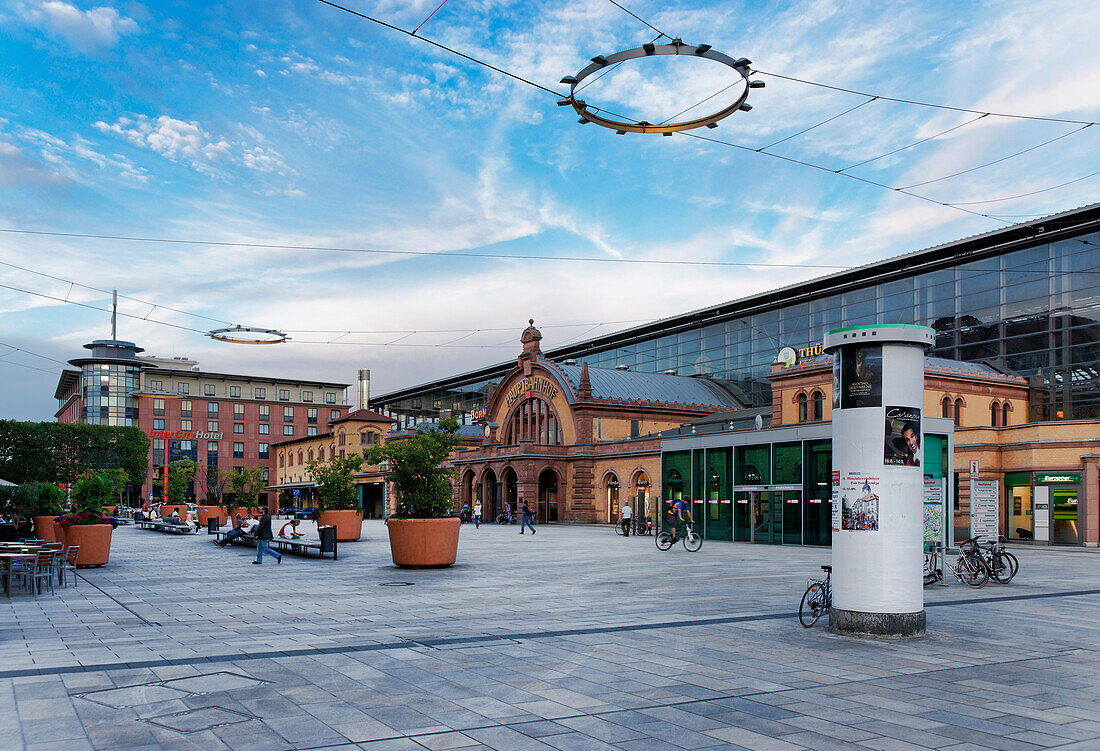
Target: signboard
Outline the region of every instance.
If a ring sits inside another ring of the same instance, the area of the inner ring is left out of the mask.
[[[970,484],[970,505],[971,527],[970,536],[985,540],[996,541],[1000,533],[999,520],[999,480],[981,480],[971,479]]]
[[[943,528],[943,505],[944,485],[942,480],[931,478],[924,478],[923,505],[924,527],[924,543],[941,543]]]
[[[979,464],[978,460],[970,460],[970,469],[969,473],[972,478],[976,478],[979,474]]]
[[[1051,484],[1079,484],[1081,481],[1081,473],[1066,472],[1068,473],[1050,473],[1036,474],[1034,482],[1036,485]]]
[[[543,377],[531,376],[526,376],[514,384],[509,390],[506,396],[505,401],[506,406],[510,406],[520,395],[528,391],[539,392],[552,400],[558,393],[556,386],[549,380]]]
[[[300,495],[300,490],[298,489],[293,489],[292,494],[296,497]]]
[[[189,440],[203,439],[208,440],[222,440],[222,432],[200,432],[177,430],[173,431],[161,430],[150,430],[148,434],[150,438],[159,438]]]

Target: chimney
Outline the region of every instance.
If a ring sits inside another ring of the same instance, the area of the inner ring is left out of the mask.
[[[358,369],[358,409],[367,409],[369,404],[370,386],[370,369]]]

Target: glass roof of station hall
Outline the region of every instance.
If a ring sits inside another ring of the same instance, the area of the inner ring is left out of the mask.
[[[588,372],[593,398],[604,400],[652,402],[656,403],[711,407],[717,410],[738,408],[743,406],[732,394],[716,382],[700,378],[593,367],[589,367]],[[582,366],[573,364],[563,364],[540,359],[541,364],[559,373],[575,394],[580,384]]]

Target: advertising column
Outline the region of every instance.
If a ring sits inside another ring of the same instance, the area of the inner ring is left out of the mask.
[[[825,336],[825,349],[834,355],[832,431],[833,435],[832,578],[832,605],[829,628],[835,632],[862,635],[903,637],[923,635],[925,628],[923,590],[924,488],[922,468],[924,379],[924,350],[933,344],[933,329],[909,325],[879,325],[836,329]]]

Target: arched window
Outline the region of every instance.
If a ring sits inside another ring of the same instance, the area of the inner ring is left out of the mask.
[[[941,402],[941,409],[942,407],[941,417],[946,418],[951,418],[951,401],[948,396],[944,396]]]
[[[281,467],[285,466],[285,454],[281,452],[280,451],[279,458],[279,466]]]
[[[304,463],[303,460],[303,452],[299,448],[298,452],[297,461],[298,459],[298,464],[301,465]]]
[[[325,450],[323,446],[318,449],[318,459],[322,461],[325,459]]]
[[[294,455],[292,451],[288,453],[288,466],[294,466]]]
[[[609,522],[614,521],[618,518],[619,506],[619,494],[620,484],[617,477],[614,473],[609,473],[606,478],[607,500],[607,513]]]
[[[524,439],[540,445],[560,445],[563,441],[562,428],[558,417],[552,405],[541,398],[531,397],[518,404],[513,410],[512,417],[507,425],[503,442],[507,445],[515,445]]]
[[[1000,406],[997,401],[993,401],[990,406],[990,426],[998,426],[998,423],[1000,415]]]
[[[666,478],[667,500],[679,500],[683,498],[683,492],[684,482],[681,474],[676,468],[670,468],[667,473]]]
[[[340,446],[344,446],[346,443],[346,439],[345,432],[341,431],[338,435],[338,442]]]
[[[314,458],[314,453],[311,447],[308,451],[308,461],[312,461]]]
[[[1009,426],[1009,414],[1011,410],[1010,403],[1006,401],[1002,407],[1002,426]]]
[[[961,419],[963,408],[963,401],[961,397],[955,399],[954,406],[954,424],[957,426],[961,426]]]
[[[816,421],[822,421],[824,418],[823,409],[824,411],[824,397],[823,392],[819,390],[815,390],[812,395],[812,413],[811,420]]]
[[[800,393],[797,397],[797,419],[800,423],[808,421],[807,404],[808,402],[806,394]]]

